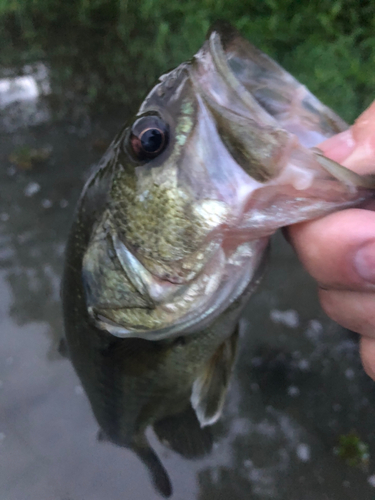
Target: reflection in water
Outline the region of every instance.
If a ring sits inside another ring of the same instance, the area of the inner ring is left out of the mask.
[[[25,76],[21,77],[11,78],[6,78],[0,79],[0,106],[4,107],[16,101],[24,101],[35,100],[39,97],[39,93],[37,85],[35,79],[31,76]]]
[[[50,94],[49,70],[44,63],[37,63],[32,65],[28,65],[21,69],[22,76],[7,76],[0,79],[0,132],[13,132],[23,126],[39,125],[46,122],[50,119],[50,113],[48,107],[42,98]]]

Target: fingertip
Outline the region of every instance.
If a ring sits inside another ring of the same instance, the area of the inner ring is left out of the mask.
[[[349,289],[358,290],[375,290],[375,285],[367,281],[359,274],[355,264],[355,257],[359,249],[371,241],[375,241],[375,212],[359,209],[351,209],[331,214],[321,219],[296,225],[289,228],[290,241],[307,271],[325,288]]]
[[[340,133],[325,141],[318,146],[319,148],[324,154],[326,156],[337,162],[342,163],[354,150],[356,146],[356,143],[353,137],[352,128]]]
[[[369,377],[375,380],[375,339],[367,337],[362,337],[360,344],[360,352],[363,365],[365,371]]]

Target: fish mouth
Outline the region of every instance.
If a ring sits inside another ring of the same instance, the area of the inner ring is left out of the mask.
[[[122,277],[140,300],[128,304],[120,297],[119,288],[104,290],[106,284],[112,285],[109,279],[101,282],[104,291],[95,291],[105,265],[102,255],[109,249],[99,248],[86,252],[83,269],[89,313],[98,327],[120,338],[137,337],[149,340],[158,340],[196,333],[209,325],[224,311],[252,289],[264,260],[269,237],[280,227],[316,217],[358,202],[357,194],[328,174],[316,158],[316,153],[306,148],[344,128],[345,124],[286,72],[266,56],[255,49],[234,30],[222,32],[215,28],[188,68],[197,103],[197,124],[189,139],[195,147],[182,158],[178,168],[184,173],[184,180],[195,194],[194,200],[202,201],[195,176],[194,162],[201,167],[214,195],[208,202],[214,207],[218,203],[225,208],[225,230],[221,219],[216,220],[205,237],[211,247],[201,246],[199,251],[206,256],[200,266],[188,268],[187,273],[179,272],[177,263],[172,275],[167,276],[162,267],[154,267],[139,253],[130,250],[113,229],[109,243]],[[302,109],[295,109],[295,93],[302,104]],[[296,136],[292,129],[296,126],[304,132]],[[216,230],[220,237],[216,240],[211,239]],[[297,122],[301,114],[303,123]]]
[[[281,124],[283,129],[298,137],[300,143],[307,147],[313,147],[324,140],[348,128],[348,124],[329,108],[324,105],[303,85],[277,63],[243,37],[233,26],[225,22],[217,22],[209,31],[207,37],[207,49],[212,58],[216,72],[224,78],[226,83],[242,102],[242,106],[250,108],[257,120],[265,120],[272,125]]]
[[[348,128],[347,124],[330,109],[323,104],[304,86],[274,61],[241,36],[232,26],[220,22],[209,32],[206,42],[193,59],[190,69],[190,76],[198,99],[200,135],[204,138],[207,155],[198,159],[206,165],[210,181],[230,209],[232,216],[232,225],[253,239],[271,235],[280,227],[311,219],[330,212],[335,209],[351,206],[357,199],[357,181],[343,180],[339,170],[326,168],[314,149],[320,142]],[[210,138],[215,146],[210,149]]]
[[[113,248],[124,272],[137,290],[148,302],[149,306],[145,308],[128,308],[119,309],[103,308],[99,305],[91,304],[88,309],[90,315],[98,327],[119,338],[141,338],[149,340],[160,340],[177,336],[182,333],[186,335],[197,332],[197,325],[202,330],[242,295],[257,276],[268,242],[267,238],[242,244],[226,259],[221,245],[215,254],[192,280],[183,284],[175,284],[152,275],[136,258],[116,235],[113,235]]]

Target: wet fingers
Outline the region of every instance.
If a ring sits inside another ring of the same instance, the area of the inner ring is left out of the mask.
[[[363,337],[361,340],[360,350],[363,366],[366,372],[371,378],[375,380],[375,339],[366,337]]]
[[[307,223],[295,225],[289,228],[289,238],[295,248],[300,259],[307,270],[318,282],[322,288],[344,290],[369,291],[375,291],[375,212],[359,209],[350,209]]]
[[[340,290],[319,290],[319,296],[322,307],[331,318],[344,327],[370,338],[375,339],[375,293],[365,292],[355,292]]]

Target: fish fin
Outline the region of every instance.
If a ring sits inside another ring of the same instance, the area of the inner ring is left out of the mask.
[[[146,467],[151,477],[152,482],[157,491],[164,497],[170,497],[172,493],[172,486],[167,472],[160,460],[149,444],[148,440],[144,434],[135,436],[131,443],[120,443],[116,440],[111,439],[103,429],[99,429],[97,436],[97,440],[100,442],[108,442],[131,449],[138,457]]]
[[[160,442],[179,454],[184,457],[189,459],[193,459],[207,455],[212,450],[213,442],[212,431],[208,428],[202,428],[195,412],[190,404],[183,412],[170,416],[164,418],[158,422],[154,423],[153,428]]]
[[[133,450],[147,468],[150,474],[154,486],[161,495],[167,498],[171,496],[173,491],[171,482],[167,472],[157,455],[148,443],[147,439],[144,435],[138,438],[132,448]]]
[[[328,158],[324,155],[320,149],[316,148],[312,148],[311,151],[315,153],[317,160],[322,167],[334,177],[345,184],[353,185],[359,187],[370,189],[375,189],[375,174],[361,175]]]
[[[222,411],[235,357],[238,338],[238,326],[232,336],[220,345],[206,366],[205,369],[195,381],[192,388],[191,402],[201,426],[211,425],[219,419]]]
[[[65,358],[69,358],[69,353],[67,343],[65,338],[63,337],[62,336],[58,344],[57,350],[60,355]]]

